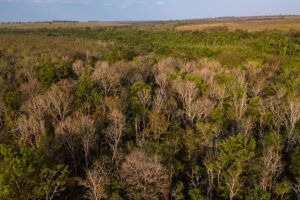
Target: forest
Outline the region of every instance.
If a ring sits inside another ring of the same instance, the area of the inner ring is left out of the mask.
[[[230,30],[225,26],[200,30],[176,30],[177,22],[155,22],[102,26],[84,27],[20,28],[0,27],[0,199],[5,200],[158,200],[243,200],[300,199],[300,32],[292,29],[288,31],[274,30],[262,31]]]

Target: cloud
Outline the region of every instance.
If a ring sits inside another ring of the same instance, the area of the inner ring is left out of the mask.
[[[158,6],[161,6],[163,3],[163,1],[160,1],[156,2],[157,7]]]

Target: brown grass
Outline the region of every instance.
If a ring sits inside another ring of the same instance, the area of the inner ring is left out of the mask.
[[[226,27],[231,31],[238,30],[247,30],[251,32],[260,31],[268,31],[276,29],[284,31],[288,31],[292,29],[300,31],[300,16],[292,16],[288,17],[287,16],[283,17],[269,17],[235,18],[227,18],[211,20],[203,21],[196,22],[192,24],[182,25],[176,27],[176,30],[180,31],[195,30],[215,29],[219,28]]]
[[[45,28],[49,29],[64,28],[83,28],[87,27],[92,28],[102,27],[113,26],[126,26],[130,25],[125,23],[103,22],[30,22],[28,23],[15,23],[7,24],[9,23],[1,24],[0,23],[0,28],[19,29],[38,29]]]

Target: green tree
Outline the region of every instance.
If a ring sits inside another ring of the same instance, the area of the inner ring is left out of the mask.
[[[52,168],[48,168],[44,163],[46,163],[38,154],[35,149],[25,145],[20,147],[12,145],[8,145],[0,144],[0,195],[1,199],[16,199],[25,200],[37,198],[50,200],[51,199],[60,192],[63,191],[68,180],[68,176],[69,172],[68,168],[62,165],[58,165]]]
[[[243,185],[243,181],[241,177],[246,170],[246,165],[250,159],[254,157],[255,144],[255,140],[252,138],[244,138],[240,133],[235,137],[231,137],[223,141],[221,145],[221,149],[219,159],[216,163],[218,168],[220,168],[222,173],[223,173],[224,181],[223,185],[220,185],[220,189],[228,193],[230,200],[231,200],[240,192]]]

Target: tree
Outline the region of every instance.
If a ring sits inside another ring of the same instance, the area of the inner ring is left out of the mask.
[[[72,83],[68,82],[69,81],[64,80],[52,86],[44,98],[47,108],[47,112],[57,121],[64,121],[65,117],[69,114],[71,110],[72,101],[72,96],[71,94],[73,89],[71,88],[73,87]]]
[[[160,114],[155,111],[151,111],[149,115],[149,128],[148,128],[145,130],[144,131],[148,133],[147,135],[151,138],[155,140],[155,141],[159,140],[160,136],[168,131],[169,123],[164,115]]]
[[[262,161],[263,169],[261,172],[261,178],[260,185],[263,190],[266,190],[272,188],[272,187],[281,173],[283,168],[283,163],[281,159],[281,153],[283,146],[283,140],[281,135],[275,132],[272,132],[267,134],[264,138],[263,145],[263,154]]]
[[[72,116],[67,117],[64,121],[60,122],[56,130],[57,132],[61,134],[62,138],[61,138],[63,143],[65,143],[68,150],[71,155],[72,160],[75,173],[77,173],[77,167],[78,159],[79,159],[77,155],[79,149],[79,145],[82,144],[83,148],[85,163],[86,167],[88,167],[88,163],[89,149],[92,144],[96,141],[96,136],[95,134],[96,128],[93,120],[88,117],[87,115],[83,115],[82,113],[76,113]]]
[[[69,177],[68,176],[70,172],[67,166],[61,165],[56,165],[53,169],[47,168],[45,168],[41,169],[40,173],[39,173],[38,184],[37,186],[33,188],[33,192],[35,196],[35,197],[39,197],[46,200],[50,200],[54,199],[57,195],[58,194],[66,189],[66,187],[65,187],[68,182]]]
[[[30,144],[33,146],[37,147],[39,144],[42,138],[45,134],[45,121],[43,120],[39,120],[34,117],[34,115],[29,115],[29,118],[25,115],[21,115],[16,123],[16,138],[18,138],[19,144],[22,145]]]
[[[109,178],[110,174],[108,169],[107,168],[107,164],[108,163],[103,160],[94,163],[91,169],[86,170],[86,181],[84,184],[88,189],[87,193],[87,197],[92,200],[100,200],[104,198],[106,199],[108,196],[106,189],[108,189],[106,187],[110,184],[110,180]]]
[[[106,97],[108,96],[110,92],[115,92],[117,89],[120,83],[120,74],[117,70],[115,66],[110,66],[109,64],[105,63],[98,63],[97,62],[96,67],[92,75],[91,76],[96,82],[100,83],[100,84],[103,89],[104,93],[104,97]]]
[[[194,83],[190,81],[178,81],[180,82],[175,82],[175,87],[179,95],[179,97],[183,104],[183,110],[184,108],[186,118],[192,121],[193,121],[196,116],[197,113],[193,111],[195,111],[195,109],[193,109],[194,101],[196,99],[198,92],[197,85]]]
[[[163,199],[167,199],[169,192],[169,177],[166,170],[161,163],[161,159],[157,156],[148,157],[145,153],[141,152],[133,152],[126,157],[122,165],[121,170],[121,176],[123,184],[126,194],[129,199],[145,199],[154,200]]]
[[[287,103],[282,106],[282,114],[280,115],[282,118],[283,125],[285,126],[287,134],[287,150],[291,150],[290,149],[296,142],[297,138],[294,133],[296,123],[300,118],[300,97],[296,97],[293,95],[291,95],[288,99]]]
[[[105,132],[106,132],[106,137],[108,138],[109,144],[113,153],[112,157],[112,161],[117,161],[118,155],[118,147],[122,140],[122,136],[126,126],[125,116],[122,113],[122,112],[116,109],[115,109],[113,110],[112,110],[108,117],[110,123],[108,127]]]
[[[18,199],[22,200],[33,199],[37,198],[51,200],[61,192],[65,190],[65,186],[69,180],[68,177],[69,171],[67,166],[61,165],[56,165],[52,167],[45,166],[45,160],[41,158],[36,151],[36,150],[26,145],[20,147],[12,145],[6,145],[0,144],[0,195],[1,199]]]
[[[253,156],[254,158],[255,140],[252,138],[243,138],[241,134],[239,134],[235,137],[230,137],[222,142],[220,147],[221,149],[219,159],[216,163],[217,163],[223,174],[225,187],[220,187],[225,191],[227,191],[230,199],[231,200],[236,196],[243,186],[243,182],[241,178],[242,173],[246,170],[246,165]]]

